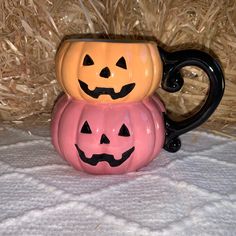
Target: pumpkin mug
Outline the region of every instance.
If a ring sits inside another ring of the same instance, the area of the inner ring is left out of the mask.
[[[69,39],[62,43],[56,57],[56,70],[57,78],[67,95],[56,105],[52,126],[53,143],[57,150],[74,166],[78,169],[87,171],[91,173],[103,174],[122,173],[136,170],[149,163],[160,151],[163,146],[166,151],[174,152],[178,151],[181,145],[179,136],[197,127],[207,120],[217,107],[221,100],[224,90],[224,77],[220,66],[216,60],[207,53],[197,50],[184,50],[170,53],[157,46],[154,42],[142,41],[134,41],[87,39]],[[206,72],[210,82],[207,98],[199,111],[192,116],[182,121],[175,121],[169,118],[159,99],[152,96],[154,92],[160,85],[165,91],[174,92],[180,90],[184,82],[179,71],[182,67],[191,65],[199,67]],[[84,149],[79,146],[80,142],[90,144],[90,140],[83,141],[84,129],[91,130],[91,142],[97,143],[90,147],[85,145]],[[119,135],[118,126],[127,132],[132,142],[128,142],[122,139],[118,143]],[[130,147],[123,147],[122,141],[130,143]],[[113,164],[113,160],[120,160],[119,165]],[[112,143],[109,136],[113,137]],[[93,128],[89,127],[91,122]]]

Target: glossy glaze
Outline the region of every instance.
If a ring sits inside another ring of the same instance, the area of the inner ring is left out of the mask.
[[[165,136],[163,117],[164,108],[160,101],[155,102],[152,98],[146,99],[141,102],[110,105],[97,104],[95,105],[87,103],[83,101],[79,101],[63,96],[55,106],[52,125],[52,141],[56,149],[71,165],[80,170],[95,174],[119,174],[134,171],[146,165],[156,157],[163,147]],[[120,160],[123,154],[129,150],[132,151],[131,155],[121,164],[117,166],[111,166],[105,159],[110,159],[112,154],[115,160]],[[99,157],[105,160],[99,162],[95,165],[89,164],[83,161],[78,150],[80,149],[87,158],[97,158],[99,154],[107,154]],[[129,136],[126,131],[121,131],[124,124],[128,128]],[[123,136],[119,134],[123,132]]]
[[[158,50],[155,43],[151,42],[137,43],[139,42],[117,42],[109,41],[67,40],[62,43],[56,56],[56,70],[57,78],[66,93],[75,99],[85,100],[91,103],[115,103],[139,101],[153,93],[160,85],[162,74],[162,64]]]
[[[183,50],[169,53],[157,46],[154,42],[142,41],[136,41],[85,39],[73,39],[62,42],[56,57],[56,68],[57,78],[67,95],[60,99],[55,108],[52,123],[52,137],[54,146],[67,161],[77,169],[96,174],[117,174],[134,171],[148,164],[160,151],[162,147],[169,152],[177,152],[181,146],[179,136],[201,125],[211,116],[221,101],[224,91],[224,76],[218,61],[207,53],[197,50]],[[173,121],[166,112],[160,100],[153,96],[154,91],[161,85],[164,90],[171,93],[179,91],[185,83],[181,75],[181,69],[185,66],[196,66],[200,68],[207,74],[209,81],[209,89],[205,100],[199,110],[189,117],[180,121]],[[124,135],[119,135],[122,131]]]

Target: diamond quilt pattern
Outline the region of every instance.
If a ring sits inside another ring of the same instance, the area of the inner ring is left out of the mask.
[[[106,176],[95,176],[76,171],[60,158],[51,145],[47,127],[12,128],[6,125],[0,125],[0,235],[108,235],[130,235],[232,235],[236,235],[236,141],[202,132],[194,131],[182,136],[183,147],[178,153],[172,154],[164,151],[148,166],[137,172],[124,175]]]

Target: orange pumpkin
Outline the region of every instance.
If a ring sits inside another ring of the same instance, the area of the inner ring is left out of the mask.
[[[66,93],[76,99],[92,102],[113,103],[139,101],[153,93],[159,85],[162,77],[162,62],[155,42],[137,41],[121,41],[107,40],[69,39],[64,41],[58,51],[56,58],[56,70],[57,78]]]

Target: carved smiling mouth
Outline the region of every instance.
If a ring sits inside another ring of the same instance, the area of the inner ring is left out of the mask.
[[[113,88],[96,87],[94,90],[90,90],[88,87],[88,85],[84,82],[80,80],[78,80],[81,88],[86,94],[94,98],[98,98],[101,95],[110,95],[112,99],[118,99],[124,97],[130,93],[133,89],[135,87],[135,83],[131,83],[123,86],[122,87],[120,91],[121,92],[116,93]]]
[[[119,166],[123,163],[128,159],[135,149],[135,147],[133,147],[129,149],[122,154],[122,158],[118,160],[115,159],[113,155],[104,153],[100,154],[93,154],[91,158],[86,157],[85,153],[79,148],[77,144],[75,144],[75,146],[78,152],[80,159],[84,162],[93,166],[95,166],[100,162],[104,161],[108,162],[111,167],[115,167]]]

